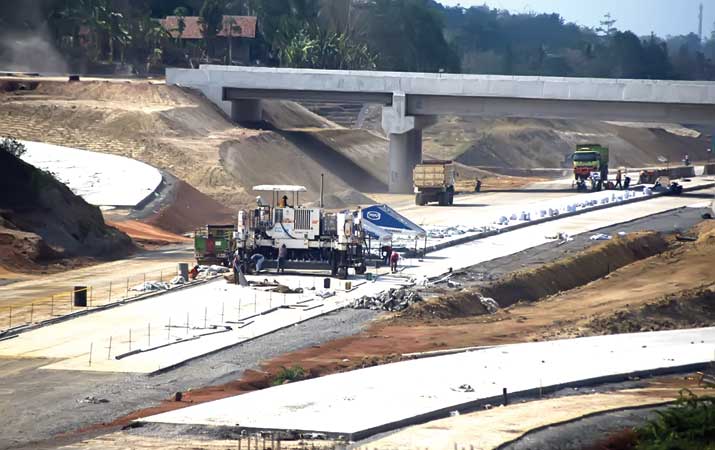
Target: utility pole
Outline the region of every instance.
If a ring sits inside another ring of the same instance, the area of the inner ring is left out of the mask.
[[[699,8],[699,21],[698,34],[700,42],[702,42],[703,38],[703,10],[704,8],[703,3],[700,3]]]

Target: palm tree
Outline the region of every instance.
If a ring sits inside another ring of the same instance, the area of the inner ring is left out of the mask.
[[[227,35],[229,52],[228,61],[228,65],[233,65],[233,36],[236,35],[240,36],[242,30],[233,17],[228,17],[224,22],[224,29],[228,28],[228,37]]]
[[[183,33],[186,28],[185,18],[189,11],[183,6],[179,6],[174,10],[174,14],[177,18],[177,26],[176,31],[178,32],[177,39],[177,45],[181,45]]]

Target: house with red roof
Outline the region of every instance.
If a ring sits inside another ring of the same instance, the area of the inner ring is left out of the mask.
[[[223,28],[219,32],[214,43],[213,56],[220,55],[225,55],[227,63],[230,59],[232,64],[250,64],[250,39],[254,39],[256,35],[257,17],[251,16],[223,15]],[[173,38],[186,44],[196,43],[204,39],[199,16],[188,16],[181,18],[177,16],[168,16],[160,21],[161,25],[169,34]],[[179,32],[181,19],[184,23],[183,32]]]

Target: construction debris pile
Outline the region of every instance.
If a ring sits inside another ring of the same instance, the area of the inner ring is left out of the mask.
[[[412,290],[404,288],[397,289],[393,288],[375,296],[364,296],[356,300],[351,306],[356,309],[384,310],[385,311],[401,311],[407,308],[411,305],[422,301],[423,299],[420,295]]]

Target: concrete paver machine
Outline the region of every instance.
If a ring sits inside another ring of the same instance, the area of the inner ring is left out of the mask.
[[[263,185],[252,188],[257,192],[271,192],[271,204],[265,204],[261,196],[257,197],[257,206],[251,211],[240,211],[238,215],[238,223],[235,242],[244,271],[250,273],[253,267],[251,258],[258,253],[265,258],[262,269],[276,268],[279,249],[285,244],[287,251],[285,268],[297,270],[330,270],[331,274],[340,278],[346,278],[351,267],[358,274],[364,274],[366,270],[364,250],[365,234],[362,225],[362,216],[360,211],[327,212],[322,209],[299,206],[299,194],[307,189],[302,186],[280,185]],[[288,195],[293,197],[291,202]]]

